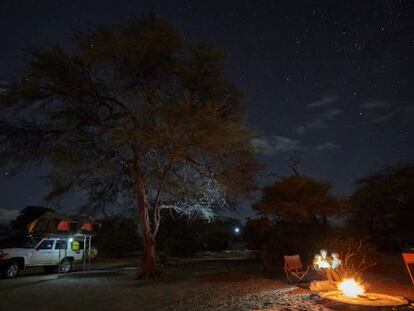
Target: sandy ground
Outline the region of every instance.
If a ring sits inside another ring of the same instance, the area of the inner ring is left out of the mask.
[[[0,310],[11,310],[15,311],[26,310],[52,311],[81,310],[115,310],[119,311],[142,310],[252,310],[262,309],[283,310],[339,310],[328,303],[320,300],[318,296],[308,290],[298,289],[286,283],[283,277],[269,278],[261,269],[261,265],[257,261],[249,259],[226,259],[208,259],[190,260],[174,263],[166,269],[164,279],[145,282],[132,280],[135,269],[127,262],[95,264],[95,270],[85,274],[79,272],[66,275],[47,275],[41,274],[27,275],[11,280],[0,280]],[[400,295],[414,300],[414,287],[404,275],[388,275],[383,273],[379,275],[367,275],[367,279],[372,285],[370,290]]]

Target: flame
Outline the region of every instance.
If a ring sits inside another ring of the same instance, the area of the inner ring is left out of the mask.
[[[344,296],[351,298],[355,298],[365,293],[365,290],[363,286],[353,278],[348,278],[350,279],[345,279],[341,281],[338,285],[338,289],[341,291]]]

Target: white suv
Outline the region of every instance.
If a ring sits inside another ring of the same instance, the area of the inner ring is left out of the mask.
[[[83,259],[83,241],[78,241],[70,237],[51,237],[29,236],[17,247],[0,249],[0,268],[4,277],[9,278],[13,278],[17,276],[21,270],[32,267],[43,267],[46,272],[69,272],[72,270],[74,263]]]

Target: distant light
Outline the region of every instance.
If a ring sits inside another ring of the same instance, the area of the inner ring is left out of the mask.
[[[69,240],[69,243],[73,242],[73,238],[69,238],[68,242]]]
[[[240,228],[239,227],[235,227],[234,230],[234,231],[236,234],[240,233]]]

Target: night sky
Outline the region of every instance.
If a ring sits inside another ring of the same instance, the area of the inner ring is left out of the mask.
[[[208,42],[223,49],[227,55],[226,73],[229,79],[243,90],[248,114],[248,123],[261,131],[263,137],[252,142],[261,154],[260,158],[266,166],[261,182],[270,182],[273,178],[265,176],[271,172],[281,175],[290,173],[287,159],[293,155],[301,158],[300,172],[313,177],[330,181],[336,194],[345,195],[352,193],[354,180],[385,165],[414,159],[414,2],[410,1],[229,1],[77,1],[73,0],[37,1],[1,0],[0,5],[0,80],[16,72],[21,64],[24,48],[39,47],[57,42],[65,45],[69,43],[72,29],[85,29],[90,26],[124,21],[153,11],[173,24],[189,42]],[[33,168],[13,177],[3,170],[0,180],[0,218],[8,217],[3,209],[17,210],[31,204],[40,204],[47,190],[37,178],[46,172],[46,168]],[[63,209],[74,209],[78,203],[76,198],[63,203]],[[244,204],[239,214],[241,218],[249,214],[248,204]]]

